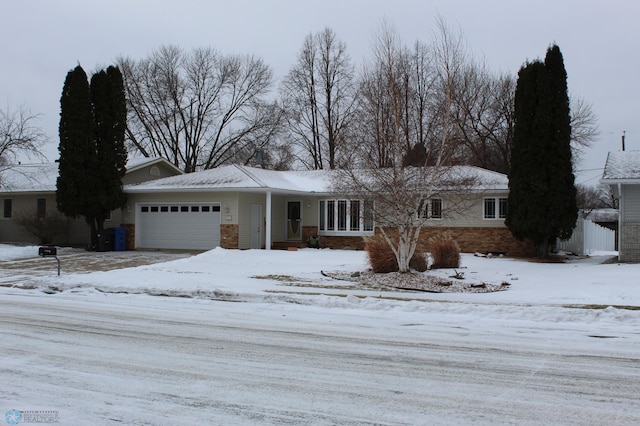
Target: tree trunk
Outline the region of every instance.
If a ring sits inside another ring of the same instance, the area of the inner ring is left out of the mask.
[[[541,241],[535,244],[536,253],[536,257],[541,259],[546,258],[548,258],[550,245],[549,244],[549,239],[548,237],[544,237]]]
[[[90,217],[85,217],[85,219],[90,229],[90,241],[89,248],[92,252],[93,251],[97,250],[98,242],[98,235],[96,227],[94,218]]]

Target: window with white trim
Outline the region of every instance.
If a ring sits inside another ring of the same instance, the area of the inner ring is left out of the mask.
[[[366,200],[330,199],[319,201],[319,232],[322,234],[330,234],[353,235],[365,233],[372,233],[374,227],[373,222],[372,205],[372,201]]]
[[[423,200],[418,213],[420,218],[431,219],[443,219],[443,200],[440,198],[433,198],[428,200]]]
[[[505,219],[507,215],[508,209],[508,202],[506,197],[488,197],[484,198],[483,213],[483,218],[486,220]]]

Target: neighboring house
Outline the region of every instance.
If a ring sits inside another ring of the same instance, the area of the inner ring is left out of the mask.
[[[363,249],[364,237],[374,235],[377,227],[366,211],[371,207],[369,200],[338,197],[330,191],[333,171],[277,171],[234,165],[188,174],[183,174],[163,159],[145,161],[131,160],[123,184],[129,201],[121,211],[113,212],[108,226],[126,228],[126,249],[171,249],[204,250],[219,247],[234,249],[305,247],[311,237],[319,238],[321,247]],[[532,255],[532,245],[516,241],[504,224],[507,211],[508,181],[505,175],[473,167],[457,166],[465,173],[474,175],[477,183],[472,191],[464,193],[467,208],[464,214],[452,213],[453,199],[446,196],[430,200],[427,225],[420,234],[424,241],[446,233],[456,240],[464,252],[500,253],[515,256]],[[26,236],[11,221],[11,212],[19,207],[36,209],[40,198],[46,198],[47,209],[55,209],[55,182],[57,167],[49,164],[41,188],[24,182],[14,186],[0,185],[0,195],[5,201],[5,217],[0,223],[0,242],[26,242]],[[88,240],[88,228],[82,219],[73,221],[66,243],[85,244]]]
[[[0,197],[3,207],[3,213],[0,219],[0,242],[23,243],[39,243],[37,237],[28,233],[21,227],[16,224],[15,218],[25,213],[35,213],[38,218],[50,217],[60,215],[57,209],[55,193],[58,174],[58,163],[45,163],[43,164],[21,164],[12,166],[3,171],[0,175]],[[123,179],[124,185],[181,174],[182,172],[167,161],[160,158],[135,158],[128,161],[127,172]],[[83,218],[76,218],[67,220],[67,226],[54,239],[53,243],[78,246],[87,246],[90,240],[88,226]],[[118,227],[121,223],[121,210],[113,211],[105,223],[106,227]]]
[[[619,203],[618,243],[619,261],[624,262],[640,262],[640,151],[609,152],[606,162],[601,183],[609,185]]]

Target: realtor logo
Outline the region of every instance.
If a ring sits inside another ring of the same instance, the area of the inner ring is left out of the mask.
[[[12,409],[8,411],[7,412],[5,418],[6,422],[12,425],[16,425],[22,421],[23,419],[20,411],[14,410],[16,409]]]
[[[59,411],[44,411],[40,410],[36,411],[32,410],[21,410],[11,409],[6,412],[5,419],[8,424],[12,425],[36,423],[59,423]]]

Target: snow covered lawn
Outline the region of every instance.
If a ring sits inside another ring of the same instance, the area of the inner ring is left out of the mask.
[[[217,249],[167,262],[102,272],[65,273],[58,277],[54,268],[29,277],[28,272],[0,268],[0,321],[2,364],[0,372],[0,410],[54,410],[63,424],[498,424],[638,424],[640,417],[636,401],[640,391],[640,265],[607,263],[613,253],[556,263],[541,263],[503,258],[484,258],[463,254],[461,271],[469,282],[510,283],[508,290],[490,293],[433,293],[401,291],[328,278],[321,271],[357,272],[367,269],[365,252],[323,250],[275,251]],[[0,260],[32,257],[38,248],[18,248],[0,245]],[[434,271],[445,278],[455,271]]]
[[[544,263],[506,258],[485,258],[463,253],[461,268],[455,270],[464,274],[464,283],[509,283],[509,290],[492,293],[477,294],[405,292],[375,286],[371,288],[348,281],[335,280],[323,275],[321,271],[350,273],[365,271],[368,267],[365,252],[359,251],[305,249],[296,251],[228,250],[218,248],[204,253],[172,261],[102,272],[67,274],[63,263],[61,276],[57,277],[54,262],[50,266],[50,272],[31,277],[21,276],[22,286],[43,289],[53,288],[57,291],[89,292],[97,290],[106,292],[143,293],[199,297],[224,297],[256,300],[299,297],[305,294],[354,296],[375,298],[374,303],[382,298],[393,299],[454,301],[487,304],[603,305],[640,307],[640,264],[604,263],[613,260],[615,253],[602,253],[586,258],[572,258],[564,263]],[[0,260],[30,257],[36,259],[37,247],[19,247],[0,245]],[[438,277],[447,278],[455,274],[453,270],[436,270],[427,273]],[[0,273],[0,283],[16,272],[3,269]],[[325,298],[315,298],[314,303],[324,303]],[[86,256],[99,256],[101,253],[87,253]]]

